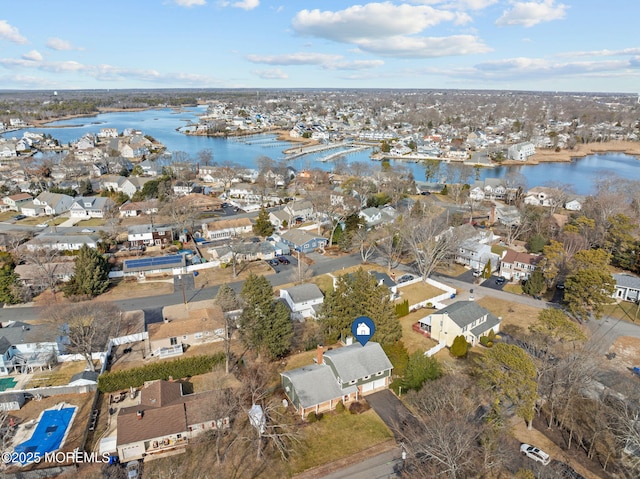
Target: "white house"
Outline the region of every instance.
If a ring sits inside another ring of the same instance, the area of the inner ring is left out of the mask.
[[[202,224],[203,237],[209,240],[222,240],[251,233],[253,225],[249,218],[233,218],[235,219],[220,220]]]
[[[616,283],[613,297],[624,301],[637,302],[640,298],[640,278],[630,274],[623,273],[612,275]]]
[[[535,154],[535,147],[533,143],[529,142],[523,142],[511,146],[508,148],[507,157],[509,159],[519,161],[526,161],[528,157]]]
[[[113,201],[109,198],[105,197],[76,197],[70,208],[70,218],[104,218],[108,212],[114,205]]]
[[[67,195],[47,192],[41,192],[33,201],[34,205],[44,208],[44,213],[47,215],[59,215],[69,209],[73,203],[73,197]]]
[[[307,318],[316,318],[317,307],[323,303],[324,295],[317,285],[311,283],[303,284],[289,288],[280,290],[280,296],[287,304],[291,310],[291,318],[294,320],[303,320]]]

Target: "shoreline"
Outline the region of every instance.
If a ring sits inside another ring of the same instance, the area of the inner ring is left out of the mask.
[[[502,166],[525,165],[536,165],[547,162],[570,162],[574,160],[597,154],[616,153],[620,153],[636,157],[640,160],[640,142],[614,140],[607,142],[580,144],[571,150],[562,150],[558,152],[551,150],[539,150],[525,161],[506,160],[501,163]]]

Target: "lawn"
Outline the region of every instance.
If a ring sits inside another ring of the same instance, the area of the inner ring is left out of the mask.
[[[107,300],[114,301],[124,299],[149,296],[150,295],[160,295],[173,293],[173,284],[172,277],[168,277],[166,281],[155,281],[151,280],[142,282],[135,280],[128,279],[112,280],[112,286],[104,293],[100,296],[100,300]]]
[[[301,445],[291,458],[291,468],[293,473],[299,473],[308,469],[352,455],[392,438],[392,434],[376,413],[371,409],[359,415],[353,415],[347,412],[326,414],[320,421],[303,427]]]
[[[428,338],[422,334],[417,332],[412,329],[414,324],[420,319],[430,314],[429,313],[436,310],[421,309],[399,319],[402,327],[402,340],[409,354],[419,351],[421,352],[425,352],[437,344],[435,340]]]
[[[0,221],[6,221],[10,219],[14,216],[18,214],[19,214],[19,212],[8,210],[10,211],[7,211],[0,213]]]
[[[544,308],[538,308],[518,303],[501,300],[487,296],[477,301],[477,303],[484,307],[496,316],[503,318],[501,329],[509,325],[515,326],[526,330],[530,324],[537,320],[538,314]]]
[[[457,263],[453,263],[449,265],[443,265],[436,268],[436,272],[453,277],[456,277],[466,272],[468,270],[463,266]]]
[[[101,226],[102,226],[106,223],[104,219],[96,218],[91,218],[93,219],[85,220],[81,221],[76,224],[77,227]]]
[[[521,294],[523,293],[522,286],[518,283],[508,283],[503,287],[503,291],[504,291],[515,294]]]
[[[62,363],[51,371],[45,371],[34,373],[25,389],[39,387],[60,386],[68,384],[72,376],[85,370],[86,365],[86,361],[72,361]]]
[[[613,318],[631,322],[636,322],[640,321],[640,310],[639,306],[633,303],[625,301],[620,302],[603,306],[603,316],[608,316]]]
[[[416,304],[444,293],[445,291],[439,289],[429,284],[428,284],[421,281],[410,285],[399,287],[398,290],[401,295],[401,298],[395,302],[401,302],[408,300],[410,306]]]

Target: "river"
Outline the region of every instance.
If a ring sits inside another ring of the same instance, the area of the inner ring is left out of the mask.
[[[197,116],[205,112],[204,107],[193,107],[177,111],[170,109],[104,113],[93,117],[84,117],[54,122],[43,128],[30,128],[29,131],[50,134],[64,144],[79,139],[85,132],[98,133],[101,128],[115,128],[120,132],[128,128],[140,129],[145,135],[151,135],[167,147],[168,152],[183,151],[195,159],[200,150],[211,149],[215,162],[229,161],[245,167],[255,167],[257,158],[267,156],[277,161],[284,158],[282,151],[291,146],[288,142],[278,142],[273,134],[225,138],[186,135],[177,131],[192,122],[197,122]],[[553,163],[542,163],[538,165],[508,166],[480,169],[479,179],[504,177],[508,172],[514,170],[522,174],[527,180],[528,187],[539,186],[554,182],[571,185],[577,194],[587,195],[593,192],[594,180],[606,174],[614,174],[626,179],[640,180],[640,162],[636,157],[618,153],[591,155],[571,162]],[[290,161],[291,166],[299,170],[307,168],[318,168],[329,171],[333,163],[320,161],[334,151],[306,155]],[[344,157],[346,162],[370,162],[371,149],[354,152]],[[418,163],[397,161],[412,170],[416,180],[424,180],[424,168]],[[21,137],[21,131],[5,133],[6,137]]]

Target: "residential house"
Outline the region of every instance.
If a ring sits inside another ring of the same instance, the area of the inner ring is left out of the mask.
[[[252,233],[253,224],[249,218],[234,218],[232,219],[220,220],[202,224],[203,237],[209,240],[221,240]]]
[[[95,249],[100,240],[97,235],[85,234],[72,234],[68,235],[55,233],[43,233],[21,245],[30,251],[34,251],[40,249],[56,249],[62,251],[77,251],[84,245]]]
[[[18,410],[23,406],[26,401],[25,393],[20,391],[18,392],[9,392],[0,394],[0,411],[5,412],[11,411]]]
[[[162,167],[157,164],[157,162],[153,161],[147,159],[139,163],[139,165],[142,169],[145,176],[149,176],[153,177],[158,176],[162,173]]]
[[[499,330],[502,318],[496,317],[490,312],[473,301],[458,301],[418,321],[422,330],[430,334],[431,338],[444,343],[450,348],[455,338],[462,335],[473,346],[477,345],[480,337],[488,335],[492,329],[496,334]]]
[[[184,448],[190,440],[207,431],[230,428],[230,417],[216,417],[211,406],[214,397],[212,391],[184,395],[181,383],[161,380],[145,382],[139,394],[139,401],[137,405],[120,408],[117,418],[117,434],[116,445],[118,456],[122,462],[145,458],[146,460],[154,456]]]
[[[291,220],[289,222],[290,225],[296,221],[298,217],[300,220],[299,221],[305,221],[313,217],[314,210],[313,205],[310,201],[306,200],[298,200],[287,203],[284,207],[283,210],[288,214]]]
[[[521,220],[521,216],[520,212],[517,207],[513,206],[494,206],[492,212],[493,220],[498,222],[503,225],[511,227],[520,225]]]
[[[101,128],[97,135],[100,138],[117,138],[118,136],[118,132],[116,128]]]
[[[99,197],[96,196],[92,197],[76,197],[70,208],[70,218],[80,218],[84,219],[93,218],[105,218],[108,212],[114,207],[114,203],[109,197]]]
[[[136,225],[128,227],[128,235],[127,240],[130,242],[131,246],[168,246],[173,240],[173,229],[169,226],[160,226],[148,224],[144,224],[142,225]]]
[[[564,207],[566,210],[573,211],[581,211],[582,207],[582,200],[576,197],[572,199],[571,199],[565,203]]]
[[[123,260],[122,270],[125,276],[134,276],[143,277],[148,274],[167,274],[171,275],[182,274],[186,265],[186,254],[169,255],[148,257],[137,259],[129,259]]]
[[[325,247],[328,242],[326,238],[301,229],[291,229],[279,235],[280,240],[289,246],[293,250],[303,253],[307,253],[319,248],[321,249]]]
[[[500,262],[500,275],[506,279],[512,281],[521,281],[529,279],[541,258],[539,255],[535,255],[522,252],[518,252],[511,250],[505,250],[505,251]]]
[[[119,209],[120,213],[120,217],[136,217],[142,215],[153,215],[158,213],[158,199],[152,199],[144,201],[138,202],[126,201]]]
[[[393,222],[397,216],[397,212],[392,206],[386,206],[382,208],[374,207],[365,208],[358,213],[361,218],[365,221],[367,229],[374,228],[380,225]]]
[[[275,247],[273,243],[269,242],[255,242],[249,241],[236,244],[209,248],[207,251],[211,256],[212,259],[228,264],[234,261],[239,262],[244,262],[273,259],[276,255]]]
[[[390,382],[392,365],[379,343],[370,341],[364,346],[357,342],[344,347],[325,351],[319,346],[315,364],[310,365],[281,373],[281,383],[293,407],[303,419],[311,412],[318,413],[332,410],[340,403],[348,403],[375,391],[387,388]]]
[[[192,185],[184,181],[180,180],[177,180],[172,186],[173,191],[176,196],[184,196],[190,194],[192,190]]]
[[[60,327],[50,323],[32,324],[16,321],[1,322],[0,335],[0,376],[18,373],[31,373],[37,368],[41,370],[57,362],[57,356],[64,353],[68,339]]]
[[[640,278],[636,276],[626,273],[621,273],[612,275],[616,284],[615,285],[615,291],[613,297],[621,300],[633,302],[638,302],[640,299]]]
[[[18,212],[21,211],[21,207],[27,203],[32,202],[33,198],[30,194],[26,193],[20,193],[8,196],[3,198],[3,202],[7,207],[7,209]]]
[[[30,217],[34,217],[46,214],[45,213],[45,209],[43,206],[35,205],[33,201],[28,201],[21,204],[20,209],[21,214]]]
[[[37,288],[41,288],[47,284],[49,278],[53,278],[60,282],[66,282],[70,280],[75,271],[75,262],[70,261],[60,262],[45,263],[37,265],[33,264],[22,264],[16,265],[14,271],[21,283],[25,286]]]
[[[152,181],[152,178],[136,177],[129,177],[124,179],[117,190],[126,194],[131,197],[138,191],[142,190],[142,189],[147,182]]]
[[[74,201],[73,197],[67,195],[47,192],[42,192],[33,200],[33,204],[37,207],[41,207],[44,208],[44,214],[52,216],[56,216],[69,210]]]
[[[556,189],[544,187],[535,187],[528,191],[524,199],[524,204],[547,207],[555,207],[561,205],[562,193]]]
[[[455,256],[455,261],[478,271],[482,271],[489,262],[491,263],[491,272],[495,271],[499,267],[500,256],[491,252],[491,246],[489,245],[480,243],[470,239],[462,241]]]
[[[225,320],[223,310],[216,305],[211,307],[195,310],[186,311],[180,307],[180,314],[176,314],[177,309],[168,307],[163,310],[163,322],[152,323],[147,326],[148,334],[148,351],[155,357],[167,357],[181,355],[188,347],[211,342],[223,341],[225,337]]]
[[[535,147],[533,143],[529,142],[522,142],[517,144],[509,146],[507,153],[507,158],[511,160],[521,161],[525,161],[531,156],[535,154]]]
[[[7,158],[15,158],[17,155],[16,142],[12,141],[5,141],[0,143],[0,158],[6,159]]]
[[[307,318],[315,318],[318,310],[318,306],[322,304],[324,300],[324,296],[321,290],[313,283],[307,283],[280,290],[280,296],[287,304],[291,311],[291,320],[303,320]]]
[[[69,381],[68,386],[90,386],[97,385],[99,373],[100,372],[94,371],[85,370],[80,372],[73,375]]]

